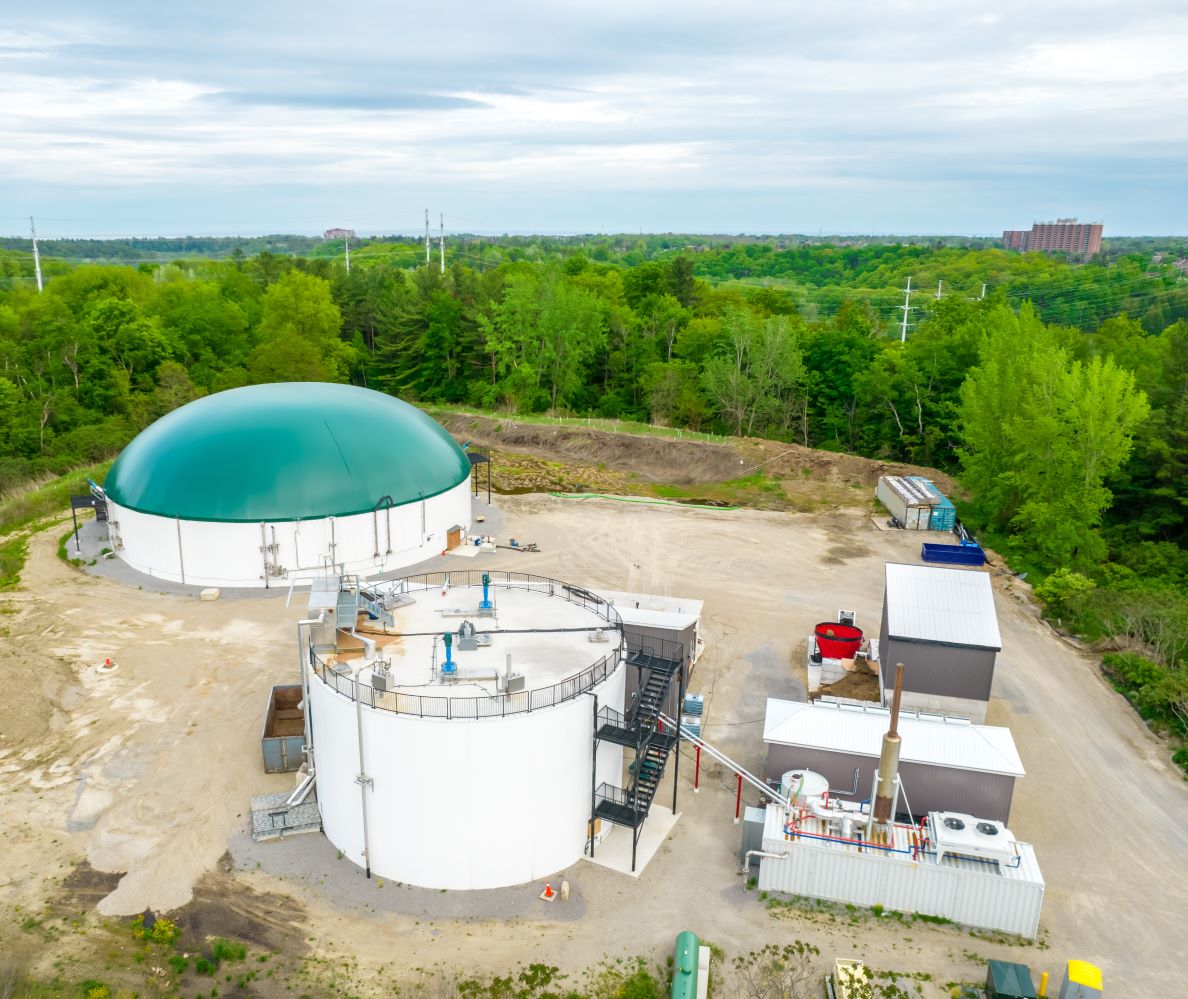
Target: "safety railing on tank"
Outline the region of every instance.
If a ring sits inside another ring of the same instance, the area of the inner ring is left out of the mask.
[[[371,684],[354,681],[349,665],[335,666],[324,661],[311,644],[308,649],[312,671],[336,692],[373,708],[425,718],[474,720],[512,715],[553,707],[587,693],[610,676],[619,666],[621,651],[616,649],[580,672],[549,686],[520,692],[470,697],[430,696],[375,689]],[[622,620],[614,606],[590,591],[529,573],[487,570],[488,583],[491,588],[523,589],[559,597],[593,612],[607,622],[609,628],[622,631]],[[464,570],[421,574],[369,586],[382,594],[396,595],[443,589],[482,587],[483,571]]]

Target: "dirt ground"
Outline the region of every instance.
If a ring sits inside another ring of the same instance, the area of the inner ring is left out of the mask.
[[[1065,959],[1078,956],[1103,966],[1110,996],[1161,995],[1179,970],[1183,918],[1188,912],[1188,789],[1138,718],[1099,678],[1091,659],[1054,635],[1033,610],[1026,585],[1000,570],[994,575],[1003,641],[988,722],[1010,725],[1029,775],[1016,788],[1011,830],[1034,844],[1047,882],[1041,941],[1024,946],[948,927],[770,909],[739,878],[732,778],[706,766],[701,794],[692,794],[689,760],[680,768],[679,820],[669,840],[638,881],[580,862],[564,873],[575,890],[568,909],[535,903],[530,889],[449,895],[379,886],[312,837],[252,846],[244,835],[249,796],[290,786],[292,777],[263,774],[258,741],[268,688],[295,678],[295,624],[303,609],[280,598],[210,602],[139,591],[71,570],[54,556],[54,531],[34,537],[23,591],[0,595],[0,676],[9,694],[0,704],[0,821],[6,842],[0,867],[0,949],[23,950],[46,973],[62,950],[18,929],[22,919],[75,891],[75,904],[112,915],[171,909],[196,933],[230,932],[319,957],[317,989],[390,996],[392,982],[435,966],[503,974],[521,962],[542,961],[575,973],[608,958],[640,954],[662,962],[679,930],[689,927],[732,954],[799,937],[821,946],[823,958],[860,956],[876,967],[924,972],[923,995],[948,995],[945,983],[984,977],[984,958],[1003,957],[1058,974]],[[707,695],[704,736],[755,771],[763,764],[762,721],[766,697],[803,695],[803,640],[812,624],[842,607],[858,609],[860,626],[880,617],[885,561],[917,561],[919,536],[880,529],[867,508],[812,515],[515,496],[501,499],[506,535],[540,544],[539,555],[500,551],[466,566],[525,569],[591,586],[701,597],[706,648],[690,688]],[[120,667],[106,676],[94,669],[107,655]],[[81,876],[82,864],[124,877]]]
[[[805,508],[803,500],[814,496],[845,505],[853,502],[853,495],[838,491],[838,487],[869,486],[872,490],[881,474],[920,475],[933,479],[942,490],[951,494],[957,486],[949,476],[932,469],[874,460],[758,438],[730,438],[730,444],[661,436],[643,436],[569,425],[524,424],[464,413],[438,417],[458,440],[470,440],[493,453],[493,482],[497,491],[513,493],[559,491],[635,494],[647,492],[656,484],[684,487],[694,499],[700,497],[706,487],[760,473],[781,480],[782,489],[773,495],[747,495],[747,505],[771,508]]]

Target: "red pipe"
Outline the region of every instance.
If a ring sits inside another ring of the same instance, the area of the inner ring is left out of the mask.
[[[736,815],[734,820],[736,824],[740,821],[741,807],[741,802],[742,786],[743,782],[741,774],[737,774],[737,781],[736,806]]]
[[[699,745],[695,747],[696,754],[695,767],[694,792],[696,793],[699,789],[699,777],[700,767],[701,747]]]

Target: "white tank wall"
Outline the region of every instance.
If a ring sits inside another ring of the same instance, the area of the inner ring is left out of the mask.
[[[265,523],[266,542],[279,545],[275,560],[285,572],[268,580],[269,585],[287,586],[291,578],[308,578],[319,569],[321,556],[329,554],[333,530],[335,561],[362,575],[373,575],[411,565],[437,554],[446,546],[446,533],[454,524],[469,529],[471,518],[470,484],[468,479],[452,489],[422,502],[359,515],[292,522]],[[123,546],[112,546],[128,565],[151,576],[203,586],[264,586],[261,524],[179,520],[133,511],[109,501],[109,519]],[[377,521],[379,537],[379,557],[375,556]]]
[[[403,883],[458,890],[501,887],[542,879],[572,864],[583,856],[591,805],[592,697],[584,695],[554,707],[502,718],[478,720],[425,719],[362,707],[366,773],[373,782],[366,792],[372,875]],[[355,704],[311,675],[310,692],[318,798],[325,835],[349,859],[363,866],[363,835]],[[623,748],[604,742],[599,747],[597,782],[621,783]],[[600,705],[622,710],[626,668],[622,665],[596,689]]]

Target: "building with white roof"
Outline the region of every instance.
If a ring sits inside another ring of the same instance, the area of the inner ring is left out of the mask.
[[[687,688],[693,668],[705,644],[700,636],[700,618],[704,602],[693,598],[601,589],[591,591],[614,607],[622,622],[624,638],[635,646],[652,648],[657,655],[667,656],[679,648],[684,668],[684,681]],[[678,686],[673,684],[665,703],[664,711],[674,718],[681,709],[677,701]],[[629,672],[627,677],[626,696],[629,704],[636,692],[636,676]]]
[[[888,563],[880,635],[880,682],[885,703],[889,700],[897,662],[905,665],[903,706],[909,709],[966,715],[976,722],[984,721],[991,692],[996,656],[1002,646],[990,576],[980,570]]]
[[[974,724],[966,719],[918,712],[901,711],[898,730],[902,740],[899,772],[907,805],[916,818],[929,811],[953,811],[1008,822],[1015,781],[1026,773],[1008,728]],[[846,703],[824,698],[812,703],[768,699],[763,736],[767,746],[766,779],[777,780],[789,770],[806,769],[826,776],[832,790],[858,802],[870,798],[883,735],[889,726],[890,710],[877,706]]]

